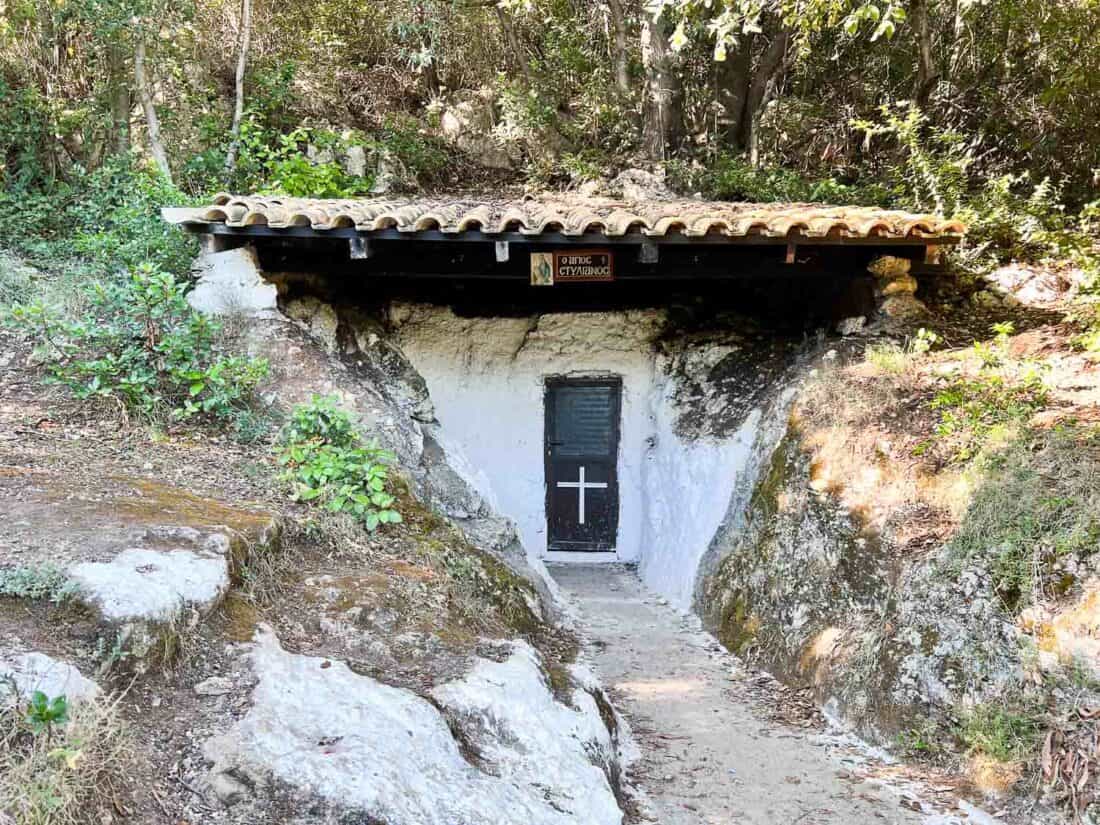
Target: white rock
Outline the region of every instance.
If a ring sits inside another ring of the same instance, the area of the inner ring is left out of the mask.
[[[34,691],[40,691],[51,698],[64,695],[70,704],[75,704],[96,698],[101,692],[97,684],[83,676],[76,667],[39,652],[30,652],[0,660],[0,708],[29,697]]]
[[[67,573],[77,586],[80,599],[97,608],[106,621],[146,620],[151,621],[169,621],[176,618],[186,606],[205,612],[214,606],[230,587],[227,559],[220,555],[200,555],[189,550],[159,551],[142,548],[126,549],[110,562],[87,562],[74,565]]]
[[[600,786],[607,787],[601,772],[584,759],[584,745],[597,735],[587,712],[553,709],[543,700],[548,688],[540,680],[532,683],[530,655],[519,649],[499,673],[481,663],[466,681],[440,691],[437,701],[449,703],[454,711],[492,708],[475,735],[498,775],[484,772],[464,758],[441,712],[424,698],[354,673],[343,663],[284,652],[270,628],[261,627],[251,658],[258,680],[251,709],[228,735],[215,738],[204,751],[216,760],[214,775],[235,771],[267,774],[302,791],[393,825],[577,825],[618,825],[622,819],[613,798],[604,799]],[[492,684],[486,679],[514,676],[520,681]],[[555,783],[583,777],[585,781],[563,786]],[[509,745],[506,740],[517,733],[523,737]]]
[[[200,696],[218,696],[227,694],[233,692],[233,681],[225,677],[214,676],[200,682],[194,686],[194,692]]]
[[[195,264],[196,284],[187,297],[188,303],[197,311],[212,315],[231,315],[235,314],[254,315],[277,310],[277,290],[275,285],[263,279],[255,251],[251,246],[202,255]]]
[[[573,690],[571,709],[556,700],[546,684],[536,651],[524,641],[513,642],[513,653],[502,662],[481,659],[465,678],[436,687],[431,694],[444,708],[461,719],[478,720],[467,729],[480,755],[490,762],[495,773],[521,787],[541,787],[545,797],[557,810],[568,810],[587,825],[621,822],[621,813],[604,772],[591,761],[594,754],[604,764],[617,757],[592,695],[583,690]]]

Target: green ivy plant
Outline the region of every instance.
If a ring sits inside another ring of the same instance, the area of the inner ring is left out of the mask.
[[[55,308],[40,302],[12,305],[4,320],[37,341],[40,358],[47,362],[48,378],[68,388],[78,399],[114,401],[127,413],[138,413],[153,421],[166,415],[177,420],[200,417],[228,423],[250,406],[257,385],[268,373],[267,361],[223,353],[217,343],[218,323],[191,309],[186,300],[187,285],[148,264],[136,268],[124,283],[95,282],[88,287],[88,311],[78,320],[69,319]]]
[[[348,413],[338,407],[334,397],[313,396],[310,403],[296,407],[284,431],[278,461],[286,468],[280,478],[291,487],[291,500],[316,503],[333,512],[350,514],[372,532],[381,524],[401,522],[401,515],[394,507],[394,496],[387,491],[388,466],[394,459],[393,454],[380,448],[375,441],[363,443]]]

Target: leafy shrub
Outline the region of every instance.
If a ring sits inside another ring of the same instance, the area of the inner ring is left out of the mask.
[[[336,161],[313,162],[305,153],[310,145],[320,150],[339,151],[345,142],[333,132],[302,127],[283,134],[268,132],[252,116],[242,122],[237,166],[233,171],[233,184],[236,189],[300,197],[340,198],[366,194],[371,190],[370,178],[347,175]]]
[[[190,309],[185,297],[186,285],[177,282],[171,275],[147,265],[135,269],[127,283],[95,282],[88,289],[89,312],[77,321],[69,320],[43,303],[17,304],[11,308],[7,321],[39,341],[38,352],[47,359],[50,378],[68,388],[77,398],[112,400],[124,409],[156,420],[166,413],[179,420],[197,416],[229,422],[240,410],[248,408],[255,388],[267,373],[267,361],[224,354],[215,342],[219,327],[214,321]]]
[[[931,210],[944,215],[955,215],[963,208],[968,190],[968,173],[973,161],[970,148],[963,136],[956,132],[931,126],[925,114],[915,104],[904,102],[894,106],[884,105],[880,108],[880,121],[856,120],[852,126],[866,135],[868,143],[875,137],[885,136],[893,138],[899,150],[899,158],[889,168],[890,175],[903,189],[903,205],[923,210]]]
[[[292,500],[322,504],[331,512],[349,514],[372,531],[381,524],[401,522],[401,515],[393,508],[394,496],[387,492],[387,467],[393,460],[393,454],[378,447],[376,442],[362,442],[348,413],[338,408],[335,399],[314,396],[309,404],[301,405],[295,409],[283,435],[283,446],[277,460],[287,468],[280,478],[291,485]]]
[[[742,157],[722,154],[707,166],[695,169],[676,163],[670,164],[669,175],[677,189],[700,190],[705,197],[722,200],[753,202],[826,202],[837,204],[889,204],[897,194],[879,185],[861,186],[845,184],[831,178],[809,179],[794,170],[776,166],[766,167],[755,167]]]
[[[194,239],[163,222],[158,211],[165,205],[185,205],[191,200],[154,171],[130,166],[129,159],[114,158],[91,174],[74,168],[68,181],[42,189],[0,189],[0,208],[6,219],[0,222],[0,243],[9,246],[44,268],[69,268],[68,260],[79,260],[82,276],[110,277],[146,263],[179,277],[187,273],[198,247]]]
[[[46,102],[38,90],[30,87],[13,87],[6,78],[0,75],[0,184],[23,188],[48,182],[53,176],[46,157],[46,150],[52,137]]]

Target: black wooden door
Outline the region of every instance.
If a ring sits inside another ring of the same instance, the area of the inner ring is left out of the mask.
[[[545,408],[545,460],[547,496],[548,547],[552,550],[581,551],[610,551],[615,549],[619,507],[616,469],[620,426],[621,382],[617,379],[548,379],[546,385]]]

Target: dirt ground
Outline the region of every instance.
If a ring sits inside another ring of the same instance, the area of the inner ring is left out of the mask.
[[[819,713],[795,691],[785,690],[766,674],[748,671],[700,628],[697,619],[678,612],[645,589],[632,571],[617,565],[585,566],[555,566],[550,570],[577,610],[577,623],[585,638],[584,655],[629,720],[641,754],[631,773],[649,799],[643,818],[666,825],[723,825],[793,823],[812,825],[870,823],[959,825],[997,822],[954,795],[956,782],[933,774],[922,775],[887,763],[852,738],[827,730]]]

